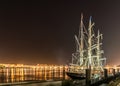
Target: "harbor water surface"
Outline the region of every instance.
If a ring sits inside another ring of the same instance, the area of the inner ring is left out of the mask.
[[[38,80],[40,81],[49,80],[47,81],[52,80],[59,80],[66,79],[68,78],[66,74],[65,75],[65,71],[68,71],[65,69],[64,71],[63,67],[54,67],[56,68],[48,67],[33,68],[24,68],[21,67],[17,68],[1,68],[0,71],[0,83],[6,83],[17,82],[32,81],[38,81]]]

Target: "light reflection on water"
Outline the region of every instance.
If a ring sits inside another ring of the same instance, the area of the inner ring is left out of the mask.
[[[0,69],[0,83],[6,82],[4,83],[8,82],[6,83],[11,82],[18,82],[22,81],[37,80],[60,80],[64,78],[66,79],[68,78],[65,74],[65,72],[63,72],[63,68],[54,68],[54,69],[50,67],[51,68],[47,68],[43,67],[45,68],[6,68]]]

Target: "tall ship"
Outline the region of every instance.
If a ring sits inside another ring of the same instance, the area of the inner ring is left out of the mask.
[[[84,24],[83,19],[83,14],[81,14],[81,18],[79,30],[79,34],[77,35],[75,35],[75,37],[76,49],[74,53],[72,53],[72,61],[69,65],[69,69],[68,72],[66,72],[69,77],[73,79],[84,79],[86,78],[85,71],[87,69],[91,69],[91,73],[95,74],[95,73],[99,75],[103,70],[104,66],[106,63],[106,58],[103,56],[104,52],[102,49],[102,42],[103,36],[98,29],[98,32],[96,29],[94,32],[94,27],[95,23],[93,22],[92,21],[92,17],[90,16],[88,28],[87,26],[87,30],[86,27]]]

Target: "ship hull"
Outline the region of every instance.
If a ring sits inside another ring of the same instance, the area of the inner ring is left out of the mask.
[[[78,73],[66,72],[66,73],[71,79],[76,80],[74,79],[81,80],[85,79],[85,78],[84,74],[80,73]]]

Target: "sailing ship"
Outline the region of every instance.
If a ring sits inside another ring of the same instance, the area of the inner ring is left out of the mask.
[[[73,79],[85,79],[86,75],[85,74],[85,70],[87,69],[91,69],[92,73],[98,72],[102,72],[105,64],[106,62],[106,58],[103,56],[104,52],[102,49],[102,42],[103,36],[98,29],[97,34],[97,35],[95,34],[94,27],[95,23],[93,22],[92,21],[92,17],[90,16],[88,28],[87,30],[86,28],[83,21],[83,16],[81,13],[81,19],[80,24],[78,37],[76,34],[75,37],[76,49],[75,53],[72,53],[72,63],[69,64],[69,68],[68,72],[66,72],[69,77]]]

